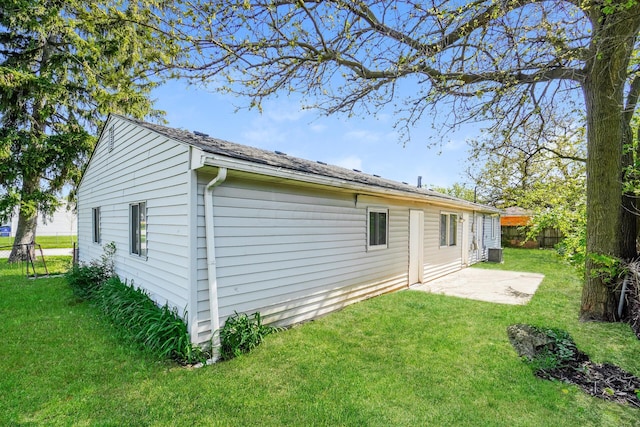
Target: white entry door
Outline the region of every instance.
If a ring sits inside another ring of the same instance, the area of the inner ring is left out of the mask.
[[[418,283],[422,283],[423,279],[423,267],[424,233],[424,212],[421,210],[410,210],[409,239],[409,270],[408,275],[409,281],[408,285],[412,285]]]

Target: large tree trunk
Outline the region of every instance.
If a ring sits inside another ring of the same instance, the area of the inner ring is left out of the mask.
[[[34,256],[32,243],[35,243],[38,212],[36,208],[21,205],[19,209],[18,223],[13,247],[8,260],[9,263],[17,262],[25,259],[28,250],[30,251],[29,255]],[[22,194],[25,195],[32,194],[34,188],[37,188],[37,179],[26,179],[23,185]]]
[[[585,284],[583,288],[580,316],[581,320],[616,321],[616,292],[608,282],[609,277],[600,270],[603,266],[596,257],[601,256],[622,257],[623,245],[629,245],[622,237],[623,212],[622,175],[622,148],[625,135],[623,90],[637,25],[636,19],[626,19],[616,13],[615,16],[601,16],[594,30],[590,61],[587,68],[587,76],[583,86],[587,113],[587,147],[588,151],[587,170],[587,252]]]
[[[26,256],[28,251],[30,251],[30,255],[33,256],[33,247],[31,244],[35,242],[37,221],[38,212],[23,211],[21,208],[19,212],[18,222],[14,244],[8,262],[11,263],[23,260]]]
[[[588,117],[587,204],[587,239],[586,246],[587,254],[585,283],[583,287],[580,316],[582,320],[614,321],[615,317],[615,296],[613,290],[606,284],[606,278],[598,274],[599,265],[591,255],[598,254],[618,257],[621,253],[621,227],[622,187],[620,182],[621,162],[621,133],[619,115],[615,114],[615,109],[607,109],[602,98],[608,97],[597,93],[589,94],[587,89],[587,105],[591,104],[591,112]]]

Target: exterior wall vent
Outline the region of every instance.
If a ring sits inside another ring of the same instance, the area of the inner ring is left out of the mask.
[[[114,128],[115,127],[111,126],[108,131],[108,151],[110,152],[113,150],[115,142],[115,133]]]

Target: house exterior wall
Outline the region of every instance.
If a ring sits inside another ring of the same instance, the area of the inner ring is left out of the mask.
[[[500,218],[496,215],[491,215],[483,214],[483,255],[482,259],[486,261],[488,254],[488,248],[501,248],[501,243]]]
[[[309,189],[285,183],[268,183],[230,178],[213,192],[216,263],[220,323],[235,311],[250,313],[260,311],[265,321],[282,325],[290,324],[319,316],[365,298],[406,287],[408,270],[408,207],[376,204],[357,204],[355,194],[332,192],[326,189]],[[367,206],[389,208],[389,248],[367,251]],[[206,249],[204,239],[204,221],[199,219],[198,270],[198,318],[204,320],[198,330],[206,331],[210,319],[206,270]],[[203,176],[199,183],[199,194],[212,176]],[[198,212],[205,211],[201,205]]]
[[[122,279],[147,290],[160,306],[167,302],[182,314],[188,308],[189,228],[189,213],[188,204],[189,148],[125,121],[112,118],[107,124],[78,189],[78,235],[79,261],[86,262],[97,259],[103,254],[103,245],[114,241],[116,248],[114,260],[116,274]],[[147,256],[141,257],[130,253],[130,203],[146,202]],[[92,208],[100,208],[100,242],[94,244],[92,230]],[[109,147],[111,125],[113,129],[113,149]]]
[[[456,245],[452,246],[440,246],[440,214],[456,214],[458,219],[462,218],[462,212],[450,209],[442,209],[435,207],[426,207],[425,211],[424,252],[424,281],[429,281],[447,274],[462,269],[462,235],[463,227],[461,227],[459,221],[457,228]]]
[[[462,269],[462,226],[457,226],[457,245],[439,247],[439,220],[441,212],[454,213],[462,219],[462,211],[446,210],[426,204],[411,203],[371,196],[360,197],[356,194],[329,189],[303,187],[290,182],[264,182],[247,177],[236,177],[232,175],[213,193],[217,288],[220,326],[234,312],[260,312],[266,322],[281,325],[287,325],[317,317],[369,297],[408,287],[410,209],[419,209],[425,213],[424,228],[423,272],[425,281]],[[201,173],[198,180],[198,327],[198,340],[203,341],[210,337],[211,319],[208,288],[204,215],[204,188],[216,173]],[[389,243],[386,249],[367,250],[367,208],[389,209]]]
[[[66,203],[65,203],[57,209],[52,216],[44,218],[41,215],[38,219],[38,223],[36,232],[36,236],[72,236],[77,234],[77,216],[73,211],[67,210]],[[17,220],[16,225],[15,229],[17,229]]]
[[[465,224],[466,230],[469,236],[468,242],[469,244],[468,251],[468,259],[469,265],[482,261],[483,259],[482,238],[483,240],[483,215],[476,212],[472,212],[468,214],[468,220]]]

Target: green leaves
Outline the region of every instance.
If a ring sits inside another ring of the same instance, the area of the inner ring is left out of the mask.
[[[536,373],[541,373],[566,366],[577,360],[581,355],[575,343],[570,335],[567,331],[557,328],[551,328],[532,326],[533,330],[547,338],[549,342],[537,350],[538,352],[528,363]]]
[[[116,248],[113,242],[104,246],[105,252],[100,259],[87,265],[75,266],[66,274],[66,278],[75,296],[90,301],[107,316],[125,339],[136,343],[161,358],[171,358],[181,363],[191,363],[204,362],[208,356],[206,352],[191,343],[186,324],[179,315],[176,309],[167,305],[158,306],[144,290],[122,282],[113,272],[113,258]]]
[[[38,211],[45,213],[53,211],[63,186],[77,184],[86,160],[94,147],[96,134],[108,112],[112,112],[142,118],[161,115],[153,107],[149,92],[163,80],[159,73],[177,52],[175,43],[154,29],[155,16],[150,11],[157,3],[153,0],[128,2],[123,0],[90,2],[72,0],[63,2],[44,0],[7,0],[0,3],[0,157],[2,161],[2,173],[0,177],[0,206],[9,210],[16,206],[34,205]]]
[[[207,354],[198,347],[193,345],[190,340],[186,324],[178,314],[176,309],[167,305],[159,306],[154,302],[144,290],[122,282],[116,275],[108,280],[94,293],[93,303],[109,318],[125,339],[132,341],[162,358],[171,358],[182,363],[191,363],[202,362],[207,359]]]
[[[277,331],[278,329],[263,324],[259,313],[257,312],[249,316],[245,313],[239,314],[236,312],[227,319],[223,327],[220,331],[220,341],[221,343],[220,356],[224,361],[239,356],[244,353],[248,353],[260,344],[265,336]]]

